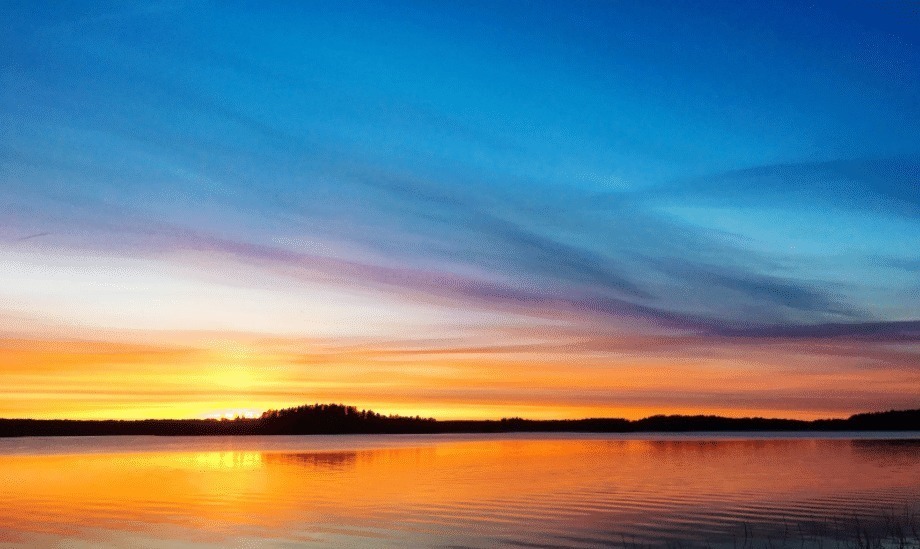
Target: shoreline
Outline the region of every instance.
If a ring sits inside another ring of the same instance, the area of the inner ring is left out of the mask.
[[[617,418],[593,418],[566,420],[531,420],[519,418],[505,418],[498,420],[438,420],[430,418],[391,415],[387,416],[341,404],[314,404],[265,412],[258,418],[214,419],[79,420],[47,419],[0,419],[0,438],[46,436],[214,436],[227,435],[246,436],[269,435],[425,434],[573,433],[629,434],[674,433],[778,433],[899,432],[920,431],[920,409],[855,414],[845,419],[798,420],[753,417],[733,418],[710,415],[658,415],[636,420]]]

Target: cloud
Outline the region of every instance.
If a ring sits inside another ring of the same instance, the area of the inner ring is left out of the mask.
[[[899,321],[857,322],[851,323],[829,323],[810,325],[776,325],[743,327],[715,326],[711,329],[711,334],[731,337],[779,338],[783,339],[822,338],[849,338],[861,340],[901,342],[920,342],[920,320],[905,320]]]
[[[888,266],[910,272],[920,272],[920,258],[882,258],[881,263]]]
[[[359,284],[394,291],[405,291],[455,300],[485,308],[508,308],[541,315],[565,312],[619,318],[639,319],[660,327],[694,332],[706,335],[734,338],[826,338],[853,337],[875,341],[920,341],[920,321],[899,321],[803,324],[790,323],[773,324],[752,319],[743,321],[711,315],[695,315],[609,297],[523,289],[495,282],[441,272],[382,266],[296,252],[277,247],[230,241],[212,236],[189,233],[177,233],[180,239],[169,245],[226,253],[244,261],[272,269],[278,274],[315,280],[319,278],[344,285]],[[780,288],[793,296],[784,298],[797,308],[816,310],[833,305],[817,293],[811,294],[792,285],[787,287],[772,280],[744,282],[756,289],[755,294]],[[729,278],[731,284],[742,284]]]
[[[172,220],[128,192],[107,203],[86,193],[64,198],[47,189],[22,187],[14,203],[9,228],[21,223],[20,232],[53,233],[42,239],[44,250],[60,246],[114,253],[168,256],[175,251],[217,252],[283,277],[409,293],[419,299],[441,299],[462,307],[517,310],[539,315],[568,314],[634,319],[665,328],[730,334],[749,325],[763,330],[778,325],[812,325],[840,318],[871,320],[871,316],[821,285],[778,274],[775,262],[720,234],[691,226],[623,203],[607,211],[585,212],[586,192],[573,187],[562,193],[532,196],[539,187],[508,187],[489,195],[484,187],[456,185],[452,180],[394,175],[376,178],[368,171],[358,178],[339,173],[305,188],[290,187],[290,200],[280,198],[285,189],[272,187],[248,193],[245,208],[229,189],[217,190],[216,212],[233,213],[224,220],[176,211]],[[296,240],[313,237],[328,240],[321,255],[296,248]]]
[[[920,157],[908,156],[892,158],[867,158],[795,163],[768,164],[714,174],[655,187],[635,194],[633,198],[652,201],[671,200],[683,203],[701,203],[736,207],[748,205],[776,205],[803,204],[832,206],[845,209],[877,211],[887,215],[897,214],[913,218],[920,217]]]
[[[20,237],[14,240],[17,242],[22,242],[50,235],[52,233],[46,232],[41,232],[39,233],[35,233]]]
[[[736,293],[736,298],[747,301],[759,306],[761,311],[769,315],[771,307],[788,309],[810,313],[824,314],[836,316],[855,317],[866,316],[865,312],[859,311],[841,301],[830,296],[828,291],[789,277],[785,278],[761,274],[729,265],[704,264],[687,258],[662,258],[646,257],[646,261],[657,270],[698,288],[706,288],[708,294],[715,294],[712,299],[718,299],[718,293],[722,292],[725,297]]]

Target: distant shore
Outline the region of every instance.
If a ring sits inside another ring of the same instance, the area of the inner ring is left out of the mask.
[[[340,404],[315,404],[280,410],[269,410],[257,418],[215,419],[164,419],[130,420],[0,419],[0,437],[57,436],[115,436],[138,435],[179,436],[352,434],[440,434],[534,432],[629,433],[732,432],[806,432],[873,431],[920,431],[920,409],[856,414],[845,419],[800,420],[761,418],[732,418],[702,415],[658,415],[636,420],[616,418],[592,418],[572,420],[531,420],[519,418],[506,418],[498,420],[438,420],[431,418],[385,415]]]

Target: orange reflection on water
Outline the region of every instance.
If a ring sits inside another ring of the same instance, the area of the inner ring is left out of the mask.
[[[318,448],[305,436],[302,449],[281,448],[271,438],[251,437],[239,449],[197,450],[200,439],[181,439],[180,449],[99,453],[87,452],[53,455],[18,454],[0,456],[3,478],[0,529],[18,543],[67,538],[120,546],[146,539],[190,540],[220,546],[257,538],[262,546],[281,541],[324,544],[348,540],[379,545],[427,544],[444,541],[487,546],[501,539],[546,540],[573,533],[595,542],[620,536],[699,535],[736,522],[799,516],[805,518],[917,504],[920,487],[920,442],[832,440],[608,440],[591,438],[399,437],[394,448],[346,448],[357,440],[370,445],[386,437],[341,437],[346,449]],[[664,532],[649,525],[684,523],[686,531]]]

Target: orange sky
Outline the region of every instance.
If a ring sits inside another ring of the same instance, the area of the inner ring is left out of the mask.
[[[159,332],[110,332],[110,341],[79,338],[6,337],[0,341],[0,367],[3,377],[0,417],[83,418],[209,417],[319,402],[343,402],[382,412],[450,418],[493,418],[517,416],[535,418],[619,417],[636,418],[658,413],[713,413],[731,416],[758,415],[802,418],[837,417],[857,412],[914,405],[920,374],[906,367],[913,356],[910,346],[877,343],[872,345],[814,340],[787,342],[721,340],[682,336],[589,336],[533,327],[525,344],[500,344],[501,329],[486,344],[481,329],[452,341],[425,339],[399,341],[354,337],[315,339],[233,333]]]

